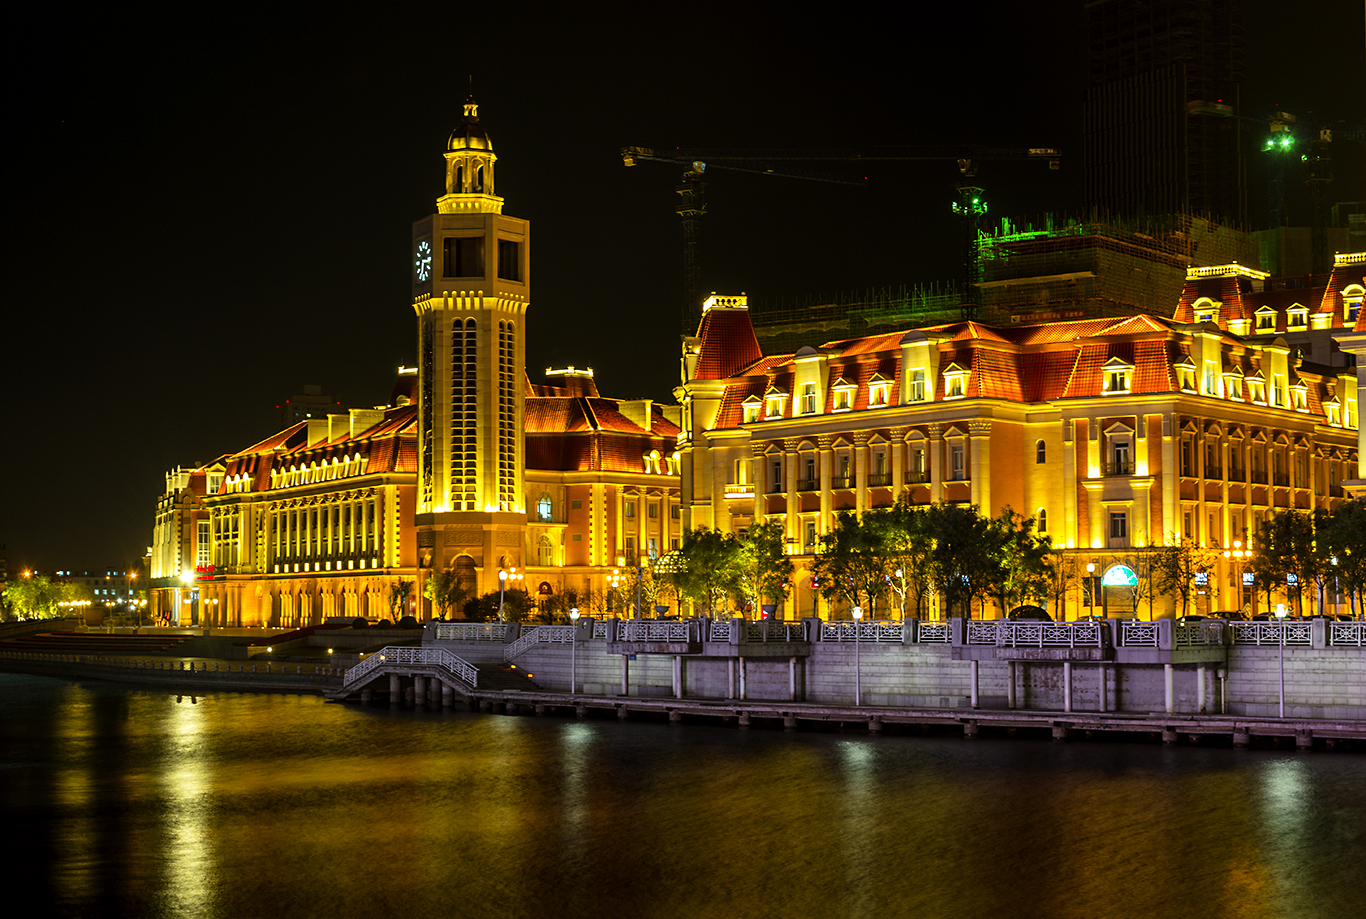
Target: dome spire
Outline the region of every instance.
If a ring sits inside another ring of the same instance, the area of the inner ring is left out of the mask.
[[[449,137],[445,154],[446,164],[445,194],[437,200],[440,213],[466,212],[471,211],[501,213],[502,199],[496,197],[494,178],[494,165],[496,161],[492,142],[478,120],[478,104],[473,95],[471,78],[471,91],[463,106],[463,123],[454,129]]]

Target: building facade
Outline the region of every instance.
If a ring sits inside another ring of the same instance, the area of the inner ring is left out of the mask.
[[[412,305],[416,315],[418,367],[402,369],[387,405],[311,416],[210,465],[168,473],[166,495],[159,501],[152,553],[153,611],[177,624],[298,627],[341,616],[433,615],[422,589],[433,570],[454,569],[472,596],[499,590],[501,572],[542,600],[567,589],[604,591],[615,568],[642,553],[659,554],[679,542],[678,407],[600,396],[590,370],[547,371],[548,383],[531,385],[525,367],[526,316],[530,300],[529,222],[502,214],[503,199],[495,195],[493,146],[471,100],[445,151],[445,182],[436,213],[413,224]],[[401,611],[390,607],[391,590],[407,582],[412,589]]]
[[[684,524],[736,532],[756,522],[782,522],[793,561],[802,569],[841,510],[859,513],[906,498],[915,504],[972,503],[991,516],[1007,506],[1037,518],[1040,532],[1102,570],[1132,549],[1189,539],[1230,553],[1207,593],[1213,610],[1242,607],[1240,565],[1233,557],[1267,515],[1285,508],[1334,508],[1358,473],[1358,379],[1346,361],[1309,360],[1315,342],[1289,343],[1291,334],[1317,331],[1326,357],[1332,334],[1361,323],[1362,255],[1342,256],[1329,286],[1286,296],[1240,265],[1191,270],[1174,320],[1144,315],[994,327],[964,322],[805,347],[792,354],[762,355],[742,297],[710,299],[696,336],[685,339],[682,366],[683,433],[680,438]],[[787,614],[809,615],[810,591],[797,590]]]

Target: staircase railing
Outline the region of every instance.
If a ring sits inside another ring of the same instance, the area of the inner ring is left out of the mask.
[[[387,646],[346,671],[343,688],[351,688],[374,673],[392,666],[413,665],[423,665],[439,667],[471,688],[477,688],[478,669],[470,663],[442,648],[401,646]]]

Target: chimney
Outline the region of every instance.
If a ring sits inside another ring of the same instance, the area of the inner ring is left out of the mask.
[[[618,403],[618,408],[621,414],[648,433],[652,432],[652,411],[653,401],[648,399],[641,400],[624,400]]]

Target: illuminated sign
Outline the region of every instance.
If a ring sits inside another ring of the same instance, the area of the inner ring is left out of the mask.
[[[1137,585],[1138,579],[1134,571],[1130,568],[1121,564],[1113,567],[1106,571],[1101,582],[1103,587],[1132,587]]]
[[[1246,586],[1252,586],[1255,582],[1255,575],[1250,572],[1244,572],[1242,575],[1242,583]]]
[[[1197,572],[1194,576],[1194,585],[1202,587],[1207,586],[1209,577],[1208,572]]]
[[[195,580],[214,580],[215,566],[211,564],[209,565],[200,565],[195,567]]]

